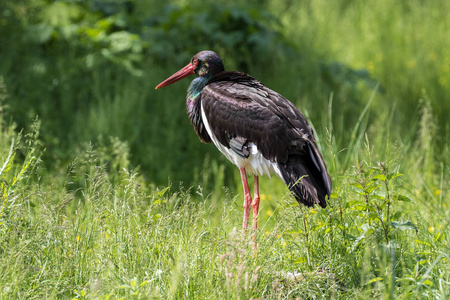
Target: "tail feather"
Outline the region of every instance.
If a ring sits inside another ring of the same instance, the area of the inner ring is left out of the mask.
[[[278,164],[279,169],[283,179],[297,201],[309,207],[313,207],[316,203],[322,207],[326,207],[326,196],[330,197],[331,191],[331,181],[322,158],[317,149],[313,146],[308,144],[309,151],[306,152],[306,155],[302,155],[298,154],[290,155],[286,163]]]

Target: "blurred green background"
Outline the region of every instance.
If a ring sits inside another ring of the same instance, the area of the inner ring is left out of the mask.
[[[331,134],[341,165],[328,167],[334,178],[347,169],[354,151],[344,151],[355,143],[355,123],[365,132],[371,133],[372,141],[376,143],[389,134],[406,151],[417,146],[420,131],[420,111],[428,110],[433,119],[428,132],[433,132],[433,142],[443,148],[449,142],[450,86],[450,1],[347,1],[285,1],[263,0],[234,4],[230,1],[78,0],[18,0],[0,2],[0,62],[1,114],[19,129],[29,127],[37,115],[41,123],[40,138],[46,150],[43,159],[47,172],[63,168],[90,142],[100,149],[105,149],[104,163],[110,168],[138,169],[150,184],[158,186],[181,182],[186,187],[199,185],[208,190],[221,191],[223,185],[235,188],[238,184],[238,173],[213,146],[201,144],[189,123],[185,110],[185,93],[189,83],[187,79],[168,88],[155,91],[155,86],[187,63],[194,54],[208,48],[220,54],[227,69],[246,72],[257,78],[270,88],[286,96],[304,112],[315,128],[321,147],[325,147],[327,131]],[[433,151],[432,156],[441,156],[441,151]],[[365,107],[364,120],[359,119]],[[325,159],[330,161],[326,151]]]

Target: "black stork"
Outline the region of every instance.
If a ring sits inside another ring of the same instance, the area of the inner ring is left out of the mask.
[[[322,207],[326,207],[326,196],[330,197],[331,189],[331,180],[324,161],[316,145],[312,130],[303,114],[286,98],[268,88],[249,75],[234,71],[225,71],[222,61],[218,54],[212,51],[201,51],[194,56],[189,64],[158,85],[156,89],[164,87],[193,74],[199,75],[191,83],[187,91],[186,107],[190,121],[201,141],[205,143],[212,143],[234,164],[239,168],[244,192],[244,213],[243,228],[245,233],[248,226],[250,204],[253,208],[253,229],[256,230],[258,211],[260,202],[258,176],[275,173],[284,181],[298,202],[310,207],[318,204]],[[254,174],[254,196],[253,203],[250,193],[246,173]]]

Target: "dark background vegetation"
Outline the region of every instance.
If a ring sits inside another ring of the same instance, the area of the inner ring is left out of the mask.
[[[448,54],[443,47],[432,49],[438,36],[420,36],[422,32],[414,32],[409,14],[413,4],[398,4],[396,13],[406,16],[398,25],[386,15],[372,16],[370,6],[355,2],[332,6],[342,26],[353,39],[349,41],[357,46],[359,35],[352,34],[360,24],[344,24],[346,15],[354,13],[355,6],[362,5],[361,15],[351,20],[358,23],[358,18],[385,18],[384,27],[365,30],[373,33],[378,46],[372,53],[367,48],[364,58],[342,56],[334,49],[347,38],[338,32],[323,32],[332,29],[325,25],[320,30],[313,14],[314,3],[305,0],[295,6],[288,3],[277,4],[273,1],[250,1],[243,4],[230,4],[226,1],[163,1],[118,1],[112,0],[68,1],[1,1],[0,51],[1,59],[0,74],[8,96],[2,103],[2,112],[21,129],[37,117],[41,120],[41,139],[45,146],[44,163],[50,171],[72,160],[78,148],[87,141],[113,148],[113,138],[119,139],[130,152],[129,160],[111,165],[140,169],[149,182],[158,185],[182,181],[187,186],[199,184],[212,188],[211,177],[203,174],[203,167],[216,178],[232,178],[233,170],[213,147],[200,144],[185,114],[185,93],[189,80],[162,90],[153,90],[157,84],[186,64],[199,50],[212,49],[221,55],[227,69],[248,72],[271,88],[283,94],[309,115],[320,137],[325,135],[325,127],[333,124],[338,148],[344,148],[352,138],[351,130],[372,93],[376,93],[368,122],[379,127],[390,125],[391,134],[408,143],[413,142],[420,100],[425,97],[431,106],[441,145],[448,141],[450,104],[448,82]],[[219,184],[231,185],[232,179]],[[311,27],[303,24],[309,20]]]

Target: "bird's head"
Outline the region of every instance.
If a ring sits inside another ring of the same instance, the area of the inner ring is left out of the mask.
[[[218,54],[212,51],[205,50],[207,51],[202,51],[193,56],[190,63],[168,78],[159,84],[155,89],[158,89],[167,86],[180,80],[190,75],[196,74],[209,80],[213,76],[225,70],[221,59]]]

